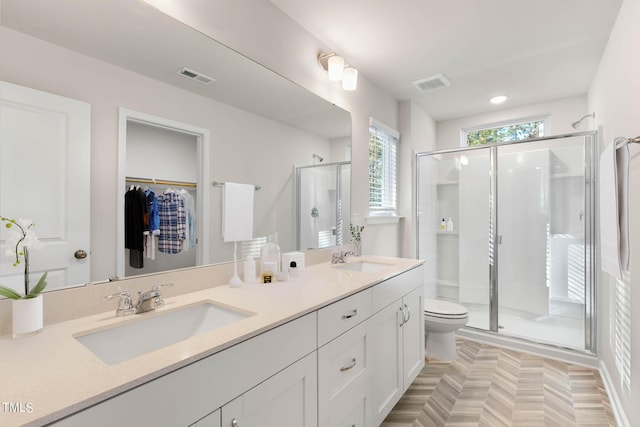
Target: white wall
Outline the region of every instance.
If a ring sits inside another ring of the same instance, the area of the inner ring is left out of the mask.
[[[100,280],[116,274],[116,199],[123,196],[117,194],[118,108],[122,107],[210,129],[212,145],[210,151],[211,180],[259,184],[263,188],[256,193],[254,235],[259,236],[279,231],[283,249],[289,250],[293,240],[292,197],[292,165],[311,163],[311,153],[317,153],[331,161],[331,142],[327,140],[168,85],[5,28],[0,28],[0,76],[6,81],[87,102],[91,105],[91,191],[92,197],[91,214],[92,280]],[[206,188],[210,193],[210,208],[213,215],[210,226],[212,243],[221,242],[220,219],[221,192],[219,188]],[[233,244],[221,244],[217,251],[212,248],[210,261],[231,260]]]
[[[545,136],[577,132],[570,124],[587,114],[587,98],[586,94],[515,108],[503,108],[494,112],[470,116],[439,122],[437,128],[437,149],[460,148],[460,129],[465,128],[472,128],[478,126],[523,118],[534,117],[548,115],[547,126],[545,130]],[[583,121],[578,131],[594,129],[593,120],[588,118]]]
[[[600,134],[601,149],[609,144],[617,137],[634,137],[640,135],[640,58],[637,53],[640,36],[640,0],[624,0],[595,78],[590,89],[588,103],[589,109],[596,112],[596,121]],[[640,193],[637,186],[640,182],[640,148],[635,145],[630,148],[631,153],[630,176],[630,234],[631,256],[630,264],[631,306],[631,340],[628,344],[631,351],[631,386],[629,391],[622,389],[620,375],[617,369],[612,343],[613,339],[612,332],[615,316],[615,310],[612,306],[615,301],[615,281],[607,273],[601,273],[598,289],[598,331],[599,355],[603,369],[609,376],[613,387],[629,425],[633,426],[640,425],[640,341],[640,286],[640,277],[636,271],[640,266],[640,251],[636,246],[640,244],[640,222],[636,221],[640,213]]]
[[[404,217],[400,230],[400,256],[407,257],[415,257],[416,251],[416,234],[415,213],[417,208],[416,203],[415,162],[415,153],[435,150],[436,144],[436,122],[429,116],[416,104],[410,101],[401,101],[399,105],[399,126],[400,138],[398,154],[398,214]]]

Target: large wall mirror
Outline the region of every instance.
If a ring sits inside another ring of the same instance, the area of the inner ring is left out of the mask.
[[[211,183],[237,182],[258,186],[254,200],[254,242],[247,243],[245,254],[267,241],[276,241],[283,252],[340,244],[349,216],[351,114],[144,3],[130,0],[71,2],[60,0],[1,0],[0,70],[2,110],[0,116],[2,165],[0,215],[31,218],[37,225],[37,234],[59,257],[32,254],[33,274],[49,270],[49,290],[154,271],[229,261],[233,258],[233,243],[224,243],[221,236],[222,188]],[[131,178],[161,181],[156,191],[164,191],[172,182],[188,181],[199,205],[198,244],[206,248],[185,265],[168,262],[142,270],[118,267],[123,256],[122,225],[124,193],[133,185],[152,186],[144,182],[127,182]],[[41,125],[33,136],[28,116],[23,127],[13,118],[16,111],[54,112],[50,126],[58,130],[50,136]],[[174,177],[176,155],[162,152],[168,143],[192,161],[192,172],[186,165],[186,179]],[[2,252],[2,284],[19,283],[21,274],[10,270],[11,260]],[[82,224],[91,240],[62,246],[76,224]],[[88,214],[86,220],[71,219],[64,213],[75,208],[61,205],[70,200]],[[44,150],[26,145],[34,139],[44,146],[49,140],[61,144],[59,150]],[[66,146],[69,133],[76,136],[85,152]],[[29,172],[29,156],[37,160],[38,174]],[[49,97],[55,108],[40,104],[40,95]],[[19,203],[20,198],[36,200],[46,194],[41,203]],[[81,267],[81,275],[70,275],[68,266]],[[83,170],[82,177],[60,172]],[[77,257],[79,248],[88,252],[87,258]],[[11,122],[16,133],[9,133],[7,124]],[[69,156],[52,156],[61,150]],[[15,153],[15,146],[23,147],[22,153]],[[132,145],[142,137],[143,145]]]

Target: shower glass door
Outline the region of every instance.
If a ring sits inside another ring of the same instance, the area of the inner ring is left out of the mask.
[[[584,348],[585,336],[585,307],[586,269],[587,265],[585,239],[586,216],[585,191],[585,151],[584,136],[559,140],[502,146],[497,147],[497,227],[496,232],[498,267],[497,279],[498,323],[499,332],[536,341],[574,348]]]
[[[592,237],[595,233],[595,191],[594,187],[596,146],[594,131],[575,135],[564,135],[529,141],[439,151],[417,154],[417,256],[425,261],[425,297],[460,303],[469,310],[469,320],[467,326],[540,343],[579,350],[594,351],[595,264]]]

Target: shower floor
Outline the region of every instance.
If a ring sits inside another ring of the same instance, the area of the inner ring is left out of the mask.
[[[500,307],[499,320],[499,329],[498,333],[527,339],[544,344],[549,344],[576,349],[585,349],[584,339],[585,335],[583,316],[576,317],[576,313],[582,313],[579,308],[584,306],[575,303],[573,308],[566,304],[550,301],[550,316],[541,316],[526,312],[504,308]],[[466,326],[489,331],[489,306],[480,304],[464,304],[469,313],[469,321]],[[444,300],[460,303],[454,300],[438,298]]]

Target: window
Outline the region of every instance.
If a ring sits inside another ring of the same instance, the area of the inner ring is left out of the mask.
[[[395,130],[371,118],[369,129],[369,205],[372,214],[395,214],[396,206],[396,156],[399,133]]]
[[[540,137],[544,136],[544,119],[535,119],[516,122],[504,123],[490,127],[486,127],[467,130],[463,130],[463,145],[468,146],[474,146],[495,143],[521,140]]]

